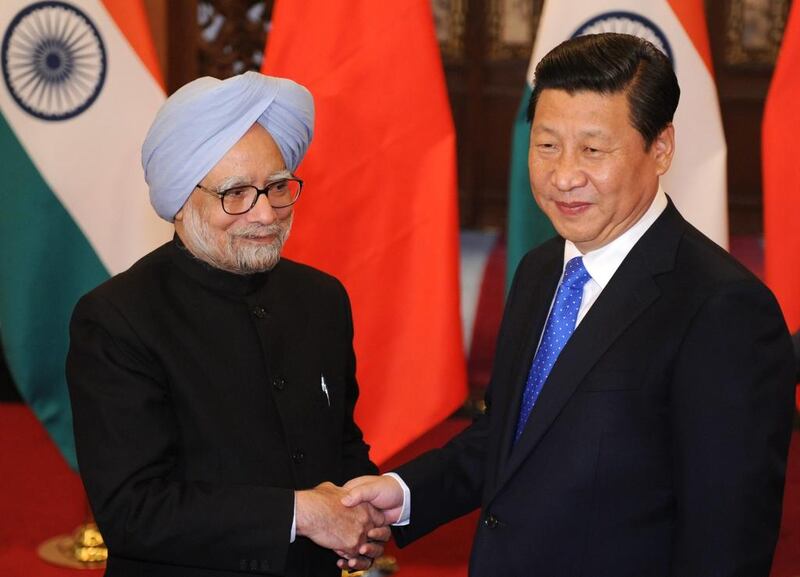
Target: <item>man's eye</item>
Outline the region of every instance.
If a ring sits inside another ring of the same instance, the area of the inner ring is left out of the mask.
[[[288,182],[284,180],[275,183],[270,186],[271,190],[277,193],[281,193],[285,192],[288,188]]]
[[[247,195],[248,191],[251,187],[235,187],[225,191],[221,193],[224,197],[233,199],[234,198],[238,198]]]

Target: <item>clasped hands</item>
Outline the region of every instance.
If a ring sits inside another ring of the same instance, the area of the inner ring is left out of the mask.
[[[381,555],[391,534],[389,526],[399,520],[403,504],[403,492],[399,483],[391,477],[366,476],[353,479],[340,488],[328,481],[308,490],[296,492],[296,535],[306,537],[323,547],[334,550],[340,557],[338,564],[341,569],[360,570],[369,568],[373,560]]]

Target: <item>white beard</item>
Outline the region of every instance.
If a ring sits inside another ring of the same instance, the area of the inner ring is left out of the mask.
[[[209,230],[208,222],[202,211],[195,208],[192,203],[186,203],[183,210],[183,226],[186,237],[184,241],[188,249],[198,258],[217,268],[238,274],[249,274],[268,271],[275,267],[279,261],[283,246],[289,235],[293,219],[293,213],[288,218],[269,225],[247,224],[224,231],[225,239],[218,243]],[[274,235],[274,241],[269,244],[260,244],[243,242],[235,243],[240,238]]]

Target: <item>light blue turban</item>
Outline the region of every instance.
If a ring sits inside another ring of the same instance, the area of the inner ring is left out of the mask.
[[[157,114],[142,146],[142,163],[150,193],[151,203],[160,217],[171,222],[199,182],[257,121],[274,139],[289,170],[294,171],[307,150],[313,135],[314,106],[312,96],[305,88],[291,80],[266,76],[253,71],[221,81],[211,77],[202,77],[185,85],[168,98]]]

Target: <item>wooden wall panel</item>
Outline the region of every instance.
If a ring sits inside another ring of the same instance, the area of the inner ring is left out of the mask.
[[[732,235],[759,235],[763,229],[760,138],[763,109],[790,0],[706,0],[706,8],[713,61],[721,112],[728,150],[728,190],[729,228]]]

